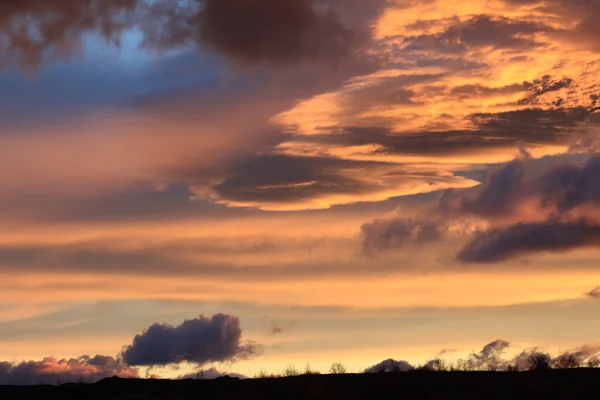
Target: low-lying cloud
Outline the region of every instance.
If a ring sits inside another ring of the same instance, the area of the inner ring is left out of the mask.
[[[143,366],[158,366],[186,362],[201,365],[211,362],[220,362],[233,361],[246,358],[257,354],[258,349],[253,343],[242,343],[242,332],[239,319],[237,317],[225,314],[219,314],[209,317],[201,316],[195,319],[186,320],[180,325],[155,324],[146,329],[142,334],[136,335],[131,344],[125,347],[120,355],[128,365]]]
[[[132,368],[120,360],[106,356],[97,355],[93,357],[85,356],[69,359],[59,359],[51,357],[47,357],[40,361],[4,362],[0,362],[0,384],[19,385],[56,384],[82,381],[86,383],[95,382],[104,378],[116,376],[123,378],[139,378],[139,372],[137,368]]]
[[[468,365],[470,369],[490,369],[488,368],[498,369],[504,362],[502,359],[502,355],[506,349],[510,347],[510,343],[504,340],[499,339],[485,345],[479,353],[472,353],[468,360]]]
[[[402,360],[398,361],[393,359],[387,359],[364,370],[365,373],[398,372],[403,372],[408,371],[413,369],[412,365],[406,361]]]
[[[135,336],[131,344],[124,346],[120,354],[116,357],[97,355],[93,357],[86,356],[70,359],[59,359],[49,356],[39,361],[28,361],[16,362],[0,361],[0,384],[18,385],[55,384],[74,382],[92,383],[108,377],[140,378],[138,366],[175,366],[184,362],[198,366],[211,362],[232,362],[259,354],[260,347],[252,342],[241,341],[242,333],[239,318],[225,314],[216,314],[211,317],[201,316],[194,319],[186,320],[180,325],[153,324],[141,334]],[[198,374],[203,379],[212,379],[225,375],[245,377],[239,374],[219,372],[214,366],[181,376],[177,379],[196,378]]]

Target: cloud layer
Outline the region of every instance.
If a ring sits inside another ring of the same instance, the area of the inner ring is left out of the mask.
[[[471,234],[467,244],[457,253],[457,260],[466,263],[489,263],[503,261],[540,252],[561,252],[600,245],[600,222],[597,217],[600,198],[598,178],[600,174],[600,158],[591,155],[583,164],[566,162],[546,167],[532,176],[529,155],[515,159],[489,174],[488,179],[475,194],[462,190],[451,190],[442,193],[437,201],[423,220],[391,219],[363,225],[363,248],[382,251],[401,248],[403,243],[396,238],[409,238],[433,241],[441,239],[450,226],[468,219],[479,220],[487,227],[477,229]],[[422,232],[430,232],[422,238]]]

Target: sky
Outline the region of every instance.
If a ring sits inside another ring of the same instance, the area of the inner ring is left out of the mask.
[[[441,353],[450,360],[474,354],[487,358],[492,348],[515,357],[534,348],[550,352],[581,351],[589,358],[600,351],[600,141],[600,27],[600,1],[592,0],[99,0],[35,0],[0,4],[0,333],[0,383],[30,383],[100,379],[109,375],[177,377],[203,370],[253,376],[260,371],[279,372],[291,364],[326,371],[334,361],[357,373],[388,358],[418,365]]]

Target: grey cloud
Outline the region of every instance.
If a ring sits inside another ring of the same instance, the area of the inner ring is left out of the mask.
[[[253,343],[242,343],[242,332],[239,319],[233,316],[224,314],[218,314],[209,318],[204,316],[188,320],[177,326],[162,324],[154,324],[133,339],[132,343],[124,348],[121,354],[124,361],[130,365],[152,366],[174,364],[185,362],[201,365],[211,362],[221,362],[232,361],[249,357],[257,354],[258,348]]]
[[[259,206],[264,209],[277,206],[298,204],[302,207],[310,208],[310,204],[302,201],[322,199],[326,202],[329,197],[342,196],[354,197],[375,195],[382,192],[400,191],[399,187],[410,182],[433,182],[446,179],[433,172],[425,172],[418,174],[411,170],[409,165],[377,161],[350,160],[326,156],[297,156],[267,153],[234,160],[220,171],[221,182],[207,187],[205,179],[215,172],[191,166],[175,172],[183,180],[190,182],[193,191],[200,196],[205,196],[218,203],[236,206]]]
[[[0,52],[7,57],[16,56],[21,67],[29,70],[37,68],[40,64],[45,54],[69,53],[76,49],[84,33],[95,32],[101,33],[107,40],[117,40],[121,29],[126,26],[125,15],[136,7],[138,0],[90,0],[82,1],[60,0],[31,0],[27,1],[3,1],[0,5]]]
[[[489,263],[502,261],[522,255],[546,251],[557,252],[570,250],[586,246],[600,246],[600,226],[592,225],[585,221],[571,222],[547,221],[540,223],[521,223],[505,228],[495,229],[478,233],[456,256],[459,261],[469,263],[475,262],[482,263]]]
[[[393,359],[387,359],[364,370],[365,373],[374,373],[387,372],[385,373],[394,372],[403,372],[408,371],[413,369],[412,365],[406,361],[401,360],[397,361]]]
[[[541,366],[547,365],[546,366],[550,367],[552,363],[552,357],[548,353],[542,352],[539,348],[535,347],[533,348],[527,349],[518,354],[511,360],[509,365],[515,367],[519,370],[537,369],[535,368]]]
[[[594,345],[583,345],[572,350],[563,352],[554,357],[547,353],[542,352],[539,347],[534,347],[523,350],[515,355],[511,358],[507,359],[503,357],[504,352],[513,345],[504,340],[496,340],[484,346],[479,353],[472,353],[466,361],[465,366],[472,370],[505,370],[516,367],[520,370],[524,370],[534,368],[533,362],[545,362],[550,366],[557,368],[571,368],[577,366],[583,366],[586,361],[596,356],[600,351],[600,346]]]
[[[542,207],[546,207],[554,211],[542,222],[522,222],[511,226],[492,229],[478,233],[458,254],[458,260],[465,262],[497,262],[521,255],[545,251],[564,251],[582,247],[600,245],[600,223],[588,215],[569,217],[573,211],[584,206],[596,208],[600,201],[600,157],[592,156],[582,165],[570,164],[566,163],[549,168],[538,177],[527,180],[523,179],[521,162],[516,160],[506,166],[490,178],[489,182],[475,199],[463,199],[459,208],[464,212],[472,212],[488,218],[495,213],[511,213],[510,208],[528,199],[537,199]]]
[[[396,219],[376,220],[361,227],[363,239],[363,253],[369,255],[375,255],[379,253],[393,249],[399,249],[409,244],[422,244],[439,240],[443,235],[438,224],[431,222],[424,222],[401,218]]]
[[[468,366],[472,369],[498,369],[503,366],[504,362],[502,359],[502,355],[505,350],[510,347],[510,343],[504,340],[496,340],[485,345],[479,353],[472,353],[468,360]]]
[[[520,157],[491,172],[476,196],[472,197],[466,196],[463,192],[452,190],[442,193],[439,200],[439,206],[443,212],[455,212],[475,214],[484,217],[490,217],[502,215],[510,215],[518,204],[528,199],[538,199],[541,206],[553,208],[558,214],[554,216],[556,218],[582,205],[594,205],[600,202],[600,177],[598,173],[600,169],[600,156],[592,155],[583,164],[563,163],[546,167],[540,174],[531,178],[526,178],[526,157]]]
[[[448,348],[446,349],[442,349],[439,353],[439,355],[441,355],[455,353],[459,350],[455,348]]]
[[[600,299],[600,286],[597,286],[590,291],[586,293],[586,296],[592,299]]]
[[[600,200],[600,156],[595,155],[589,158],[584,164],[580,166],[573,164],[564,164],[550,169],[541,177],[537,183],[537,189],[541,196],[542,204],[546,206],[553,205],[557,208],[559,212],[565,212],[571,210],[576,207],[586,204],[592,204],[596,205]]]
[[[486,183],[479,188],[470,190],[448,190],[441,193],[425,218],[415,220],[391,219],[385,224],[380,222],[363,225],[363,249],[380,250],[400,249],[404,244],[438,239],[446,224],[474,216],[486,220],[492,224],[489,229],[478,229],[457,255],[457,260],[464,263],[492,263],[540,252],[562,252],[584,247],[600,247],[600,223],[594,215],[600,203],[600,156],[594,155],[582,164],[564,163],[548,166],[536,174],[526,174],[527,157],[517,158],[489,174]],[[526,213],[520,208],[524,203],[537,204],[539,213]]]
[[[115,376],[126,378],[139,378],[138,368],[133,368],[112,357],[97,355],[93,357],[85,356],[72,359],[58,359],[51,357],[47,357],[40,361],[4,362],[0,361],[0,385],[29,385],[46,384],[53,385],[59,383],[77,382],[81,380],[87,383],[95,382],[104,378]]]
[[[464,196],[464,192],[456,190],[449,190],[441,193],[437,205],[442,213],[449,213],[472,214],[487,217],[501,216],[510,213],[524,196],[523,191],[523,180],[525,172],[525,167],[523,159],[518,158],[497,169],[490,172],[485,183],[482,186],[477,196],[473,197]]]
[[[255,158],[239,166],[237,171],[232,171],[232,177],[212,187],[212,191],[221,198],[238,201],[285,202],[302,200],[325,194],[354,193],[368,190],[361,181],[348,176],[341,175],[339,171],[346,168],[352,168],[356,169],[374,167],[377,163],[347,161],[335,158],[319,157],[297,157],[281,155],[274,155]]]
[[[148,243],[137,249],[119,249],[123,242],[117,238],[106,242],[81,245],[55,246],[33,245],[16,247],[10,246],[0,246],[0,271],[7,273],[14,271],[69,273],[75,273],[81,276],[99,274],[110,276],[181,277],[243,279],[273,281],[310,277],[361,276],[372,274],[372,267],[365,264],[358,267],[349,259],[343,259],[333,263],[314,257],[312,262],[306,264],[311,250],[329,253],[352,246],[355,239],[329,239],[325,238],[299,239],[276,238],[249,240],[234,235],[230,241],[222,238],[207,239],[185,242],[174,241],[169,243]],[[255,258],[256,256],[265,257],[276,260],[285,258],[284,265],[276,271],[262,263],[253,262],[248,266],[244,261],[245,257]],[[39,284],[34,288],[53,292],[60,289],[54,284],[48,285]],[[0,290],[15,291],[15,285],[0,283]],[[297,255],[298,259],[288,260],[288,254]],[[380,269],[393,268],[383,264]],[[101,290],[100,285],[89,290]],[[111,286],[109,281],[102,284]]]

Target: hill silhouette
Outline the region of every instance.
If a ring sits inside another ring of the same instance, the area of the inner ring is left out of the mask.
[[[177,400],[207,398],[234,399],[373,399],[377,398],[424,399],[458,398],[463,399],[574,399],[595,397],[600,387],[600,369],[575,368],[575,369],[518,372],[496,372],[488,371],[466,372],[437,372],[418,370],[406,372],[388,373],[323,375],[306,375],[282,378],[248,379],[223,378],[211,380],[173,380],[108,378],[93,384],[66,384],[58,386],[0,386],[0,399],[4,400],[40,398],[46,400],[93,399],[164,399]]]

